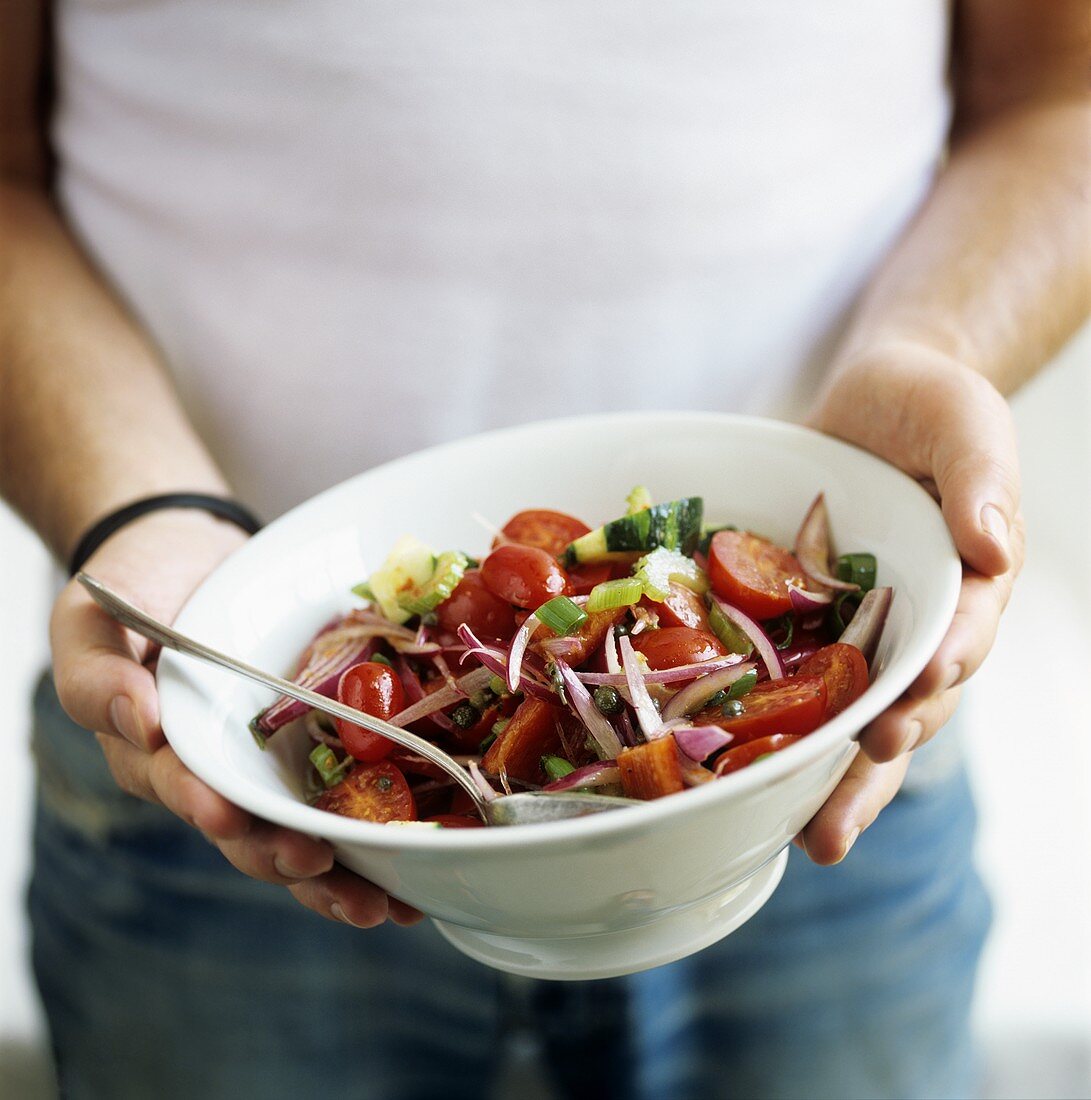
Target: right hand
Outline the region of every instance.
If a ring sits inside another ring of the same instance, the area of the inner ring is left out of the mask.
[[[374,927],[389,918],[400,924],[414,924],[422,914],[335,863],[330,844],[256,818],[220,796],[185,767],[167,743],[160,725],[156,686],[152,669],[158,648],[120,625],[99,608],[74,579],[64,588],[54,607],[51,620],[53,675],[62,706],[75,723],[95,732],[116,783],[127,793],[161,805],[204,834],[237,869],[256,879],[286,886],[300,903],[325,917],[361,927]],[[247,537],[239,529],[199,511],[164,511],[145,516],[112,535],[86,563],[85,570],[160,620],[170,623],[197,585]]]

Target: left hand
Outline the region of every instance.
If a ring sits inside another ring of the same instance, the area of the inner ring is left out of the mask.
[[[837,788],[799,836],[808,856],[818,864],[838,863],[901,787],[913,750],[934,736],[955,711],[962,685],[979,667],[993,645],[1000,618],[1024,559],[1024,529],[1019,507],[1019,468],[1014,428],[1007,402],[983,376],[929,348],[905,342],[877,356],[861,358],[835,372],[808,420],[811,426],[869,450],[919,480],[936,495],[964,565],[962,589],[954,619],[938,650],[901,698],[871,723],[858,738],[861,749]]]

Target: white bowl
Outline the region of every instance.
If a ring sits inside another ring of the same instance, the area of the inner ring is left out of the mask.
[[[348,589],[380,563],[399,534],[411,533],[439,547],[486,548],[489,538],[471,513],[499,522],[525,507],[556,507],[596,524],[616,516],[633,484],[647,484],[657,499],[702,494],[707,521],[733,522],[790,545],[805,510],[819,489],[825,492],[837,546],[877,554],[880,584],[894,585],[895,599],[877,657],[877,675],[865,695],[826,726],[771,758],[705,786],[621,812],[554,824],[483,830],[417,830],[362,822],[318,811],[301,800],[306,735],[277,734],[264,754],[256,748],[246,724],[271,699],[264,689],[164,651],[158,669],[164,731],[184,763],[213,788],[262,818],[330,840],[341,863],[427,913],[458,949],[498,969],[544,978],[597,978],[638,971],[685,956],[728,934],[760,908],[780,880],[790,840],[824,802],[856,753],[855,734],[905,690],[936,649],[953,615],[961,576],[959,559],[936,504],[912,479],[867,453],[811,431],[773,421],[704,412],[581,417],[497,431],[419,452],[348,480],[285,514],[227,560],[191,597],[176,621],[181,630],[269,671],[287,671],[317,627],[353,603]]]

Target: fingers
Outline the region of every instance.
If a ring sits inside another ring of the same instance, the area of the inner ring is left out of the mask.
[[[845,857],[863,830],[867,828],[896,794],[902,783],[912,755],[905,754],[890,762],[877,764],[861,751],[854,759],[844,777],[818,812],[800,834],[803,849],[814,862],[821,865],[837,864]]]
[[[910,752],[932,738],[952,716],[960,700],[961,688],[956,687],[924,700],[918,700],[904,697],[883,713],[860,735],[859,741],[862,751],[873,761],[879,763],[891,761],[902,754]]]
[[[923,698],[965,681],[978,670],[993,645],[1002,615],[1009,601],[1023,557],[1023,525],[1021,516],[1017,516],[1013,529],[1013,544],[1016,560],[1013,569],[997,577],[986,577],[969,570],[965,571],[960,597],[952,623],[934,656],[907,691],[914,698]]]
[[[389,917],[397,923],[406,925],[415,923],[423,916],[417,910],[388,896],[382,889],[342,867],[334,866],[328,873],[289,886],[289,890],[300,903],[324,917],[362,928],[371,928],[380,925]]]
[[[142,652],[136,650],[130,634],[101,610],[76,582],[70,582],[55,604],[50,629],[55,684],[61,704],[74,722],[88,729],[113,733],[151,753],[165,743],[159,724],[158,703],[153,674],[141,664]]]
[[[144,752],[118,737],[106,734],[96,734],[116,783],[121,789],[141,799],[162,805],[183,820],[215,840],[228,840],[245,836],[253,820],[247,812],[229,802],[192,774],[167,745],[152,753]]]
[[[1001,395],[981,376],[973,375],[959,379],[959,387],[950,394],[934,437],[931,470],[940,494],[942,510],[961,557],[977,572],[994,577],[1010,570],[1017,564],[1017,551],[1012,542],[1019,507],[1020,481],[1015,431],[1010,410]]]

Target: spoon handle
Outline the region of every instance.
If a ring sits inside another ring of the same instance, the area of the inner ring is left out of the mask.
[[[470,795],[484,818],[486,802],[467,771],[441,749],[415,734],[274,675],[267,673],[192,639],[150,616],[86,573],[79,572],[77,578],[99,606],[118,622],[159,645],[240,675],[325,713],[363,727],[421,755],[442,769]]]

